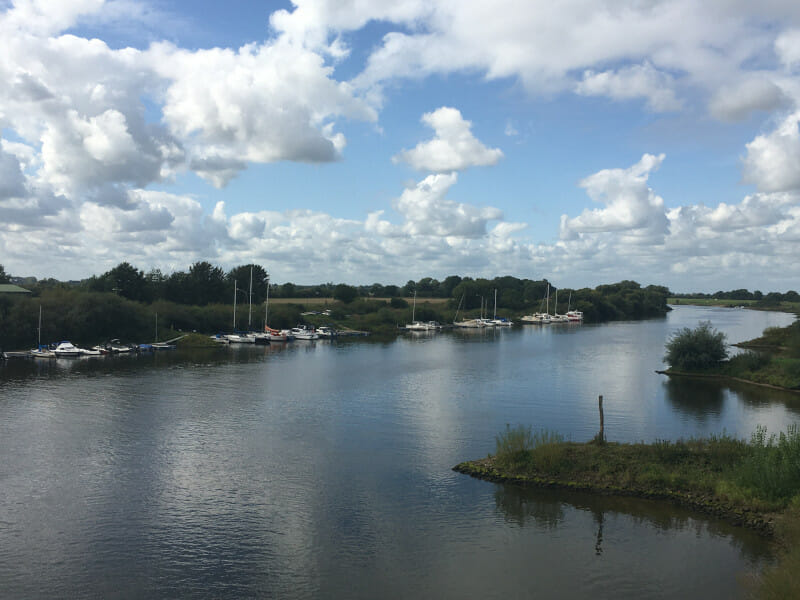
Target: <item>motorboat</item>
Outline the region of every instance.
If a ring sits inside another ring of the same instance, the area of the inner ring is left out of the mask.
[[[221,334],[218,334],[210,336],[210,339],[215,342],[222,344],[230,344],[230,340],[227,339],[227,337]]]
[[[304,326],[298,326],[291,329],[291,332],[295,339],[300,340],[314,340],[319,339],[320,336],[313,329],[309,329]]]
[[[567,317],[570,322],[582,322],[584,317],[582,311],[573,310],[569,310],[566,314]]]
[[[81,348],[80,351],[80,355],[83,356],[100,356],[104,353],[99,350],[91,349],[85,349]]]
[[[436,331],[441,330],[442,326],[438,322],[434,321],[429,321],[425,322],[419,321],[413,321],[412,323],[405,326],[405,330],[410,331]]]
[[[55,355],[59,358],[72,357],[78,357],[82,355],[82,350],[74,345],[68,341],[63,341],[58,344],[54,350]]]
[[[493,326],[504,327],[509,327],[513,325],[513,321],[509,320],[505,318],[495,318],[491,320]]]
[[[118,339],[112,339],[106,345],[106,349],[112,353],[116,354],[123,353],[128,353],[136,351],[136,347],[128,344],[124,344]]]
[[[331,339],[338,336],[338,332],[330,326],[321,326],[315,329],[320,338]]]

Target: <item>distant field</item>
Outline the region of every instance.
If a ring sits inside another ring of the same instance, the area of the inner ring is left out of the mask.
[[[754,300],[738,300],[718,299],[696,298],[668,298],[666,303],[676,305],[720,306],[750,306],[754,305],[758,302]],[[800,314],[800,303],[794,302],[780,302],[779,304],[768,306],[753,306],[753,308],[758,310],[779,311],[791,312]]]
[[[756,303],[752,300],[715,299],[703,298],[668,298],[667,303],[669,304],[682,305],[719,306],[745,306]]]
[[[301,304],[308,307],[313,306],[325,306],[337,302],[332,298],[328,297],[324,298],[271,298],[269,300],[271,304]],[[443,304],[449,301],[449,298],[421,298],[417,297],[417,305],[426,303],[437,304]],[[372,298],[365,297],[364,299],[383,301],[388,303],[391,298],[376,297]],[[410,304],[414,301],[413,297],[403,298]]]

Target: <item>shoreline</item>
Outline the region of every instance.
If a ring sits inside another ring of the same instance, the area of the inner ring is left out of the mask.
[[[617,486],[588,481],[574,481],[553,475],[533,476],[503,472],[494,465],[494,459],[490,458],[462,462],[454,466],[452,470],[487,482],[517,485],[523,487],[533,487],[587,492],[607,496],[632,497],[669,502],[705,515],[723,520],[733,525],[749,528],[768,538],[775,538],[775,518],[781,512],[771,513],[734,505],[710,494],[691,493],[665,489],[648,489],[632,486]]]
[[[768,384],[728,375],[711,373],[703,373],[685,372],[666,370],[656,370],[655,373],[668,376],[684,377],[693,378],[716,379],[724,381],[732,381],[784,392],[795,394],[800,394],[800,389],[796,388],[790,388]]]

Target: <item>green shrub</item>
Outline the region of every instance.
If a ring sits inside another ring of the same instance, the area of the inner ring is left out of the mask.
[[[760,352],[751,352],[743,352],[732,357],[729,361],[729,366],[733,373],[744,371],[756,371],[763,368],[770,363],[770,355]]]
[[[669,364],[671,368],[690,371],[697,371],[711,369],[718,366],[727,356],[727,349],[725,343],[725,334],[713,329],[710,322],[701,322],[696,329],[684,328],[673,335],[666,345],[667,352],[664,358],[665,362]]]
[[[398,309],[408,308],[409,305],[407,301],[402,298],[398,297],[392,297],[389,303],[391,308]]]

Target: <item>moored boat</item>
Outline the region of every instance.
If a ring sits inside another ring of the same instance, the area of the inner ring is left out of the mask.
[[[63,341],[58,344],[54,350],[54,352],[58,358],[78,357],[82,355],[82,350],[74,345],[68,341]]]
[[[30,350],[30,356],[34,358],[38,358],[49,359],[56,358],[55,352],[45,347],[38,347],[40,348]]]
[[[305,325],[299,325],[291,329],[291,333],[296,340],[314,340],[319,339],[320,336],[312,329],[308,329]]]

